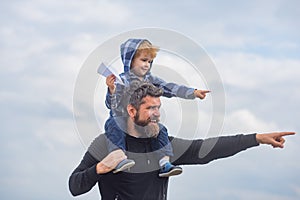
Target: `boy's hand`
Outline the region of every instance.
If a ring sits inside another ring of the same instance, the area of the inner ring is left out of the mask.
[[[106,83],[108,87],[111,94],[114,94],[115,92],[115,88],[116,88],[115,84],[116,76],[112,74],[106,77]]]
[[[207,93],[211,93],[210,92],[209,90],[199,90],[195,89],[194,91],[194,95],[196,98],[200,98],[201,100],[205,98]]]

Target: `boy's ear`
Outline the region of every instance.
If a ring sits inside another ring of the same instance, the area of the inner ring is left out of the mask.
[[[130,117],[133,118],[136,116],[136,112],[137,112],[135,108],[130,104],[127,106],[127,111]]]

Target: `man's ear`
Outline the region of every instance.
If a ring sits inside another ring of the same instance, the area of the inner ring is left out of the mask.
[[[135,108],[130,104],[127,106],[127,111],[130,117],[133,118],[136,116],[136,112],[137,112]]]

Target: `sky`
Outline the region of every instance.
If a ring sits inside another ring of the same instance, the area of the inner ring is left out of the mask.
[[[107,41],[121,34],[149,27],[176,32],[189,38],[203,48],[214,64],[224,88],[225,98],[224,126],[219,135],[231,135],[243,133],[282,131],[292,131],[299,132],[300,104],[299,88],[300,84],[300,31],[299,12],[300,2],[296,0],[212,1],[138,1],[75,0],[71,1],[55,0],[13,0],[1,1],[0,12],[0,84],[1,127],[0,132],[0,199],[48,200],[53,199],[83,199],[88,200],[100,198],[98,188],[94,187],[90,192],[75,198],[71,196],[68,187],[68,177],[79,163],[90,141],[102,131],[104,122],[109,112],[96,112],[100,109],[106,109],[102,100],[106,88],[103,79],[99,78],[95,92],[95,111],[98,122],[99,133],[88,132],[85,141],[75,122],[73,104],[75,87],[80,70],[92,52]],[[286,145],[284,149],[276,149],[263,145],[253,148],[229,158],[218,160],[202,166],[184,166],[182,175],[170,178],[168,193],[169,199],[256,199],[295,200],[300,198],[300,164],[299,151],[300,135],[286,137]],[[174,106],[181,112],[188,115],[187,119],[178,119],[187,123],[196,116],[204,124],[201,130],[209,126],[212,110],[212,96],[208,96],[205,101],[196,103],[199,113],[189,110],[180,110],[176,99],[163,101],[165,121],[171,135],[177,130],[176,123],[168,120],[168,113],[176,113]],[[176,69],[182,69],[174,57],[168,63]],[[157,65],[167,62],[169,57],[157,56]],[[204,76],[197,84],[204,87],[209,86]],[[187,75],[183,73],[183,80],[190,80]],[[205,137],[201,134],[186,137]],[[176,75],[165,78],[176,79]]]

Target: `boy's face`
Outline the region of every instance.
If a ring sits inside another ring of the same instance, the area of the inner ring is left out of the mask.
[[[145,52],[141,52],[140,56],[136,57],[132,60],[131,66],[131,70],[136,76],[140,77],[144,77],[149,70],[150,68],[151,63],[153,60],[149,53]]]

